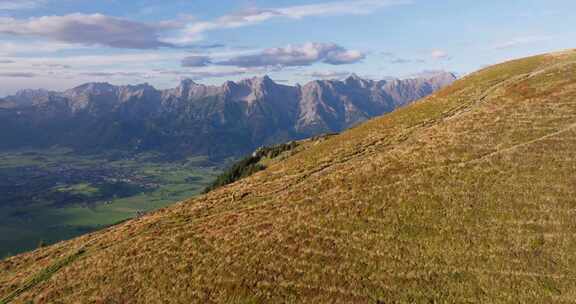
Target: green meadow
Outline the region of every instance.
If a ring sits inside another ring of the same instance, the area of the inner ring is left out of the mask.
[[[5,152],[0,153],[0,257],[6,257],[100,229],[163,207],[198,194],[210,183],[219,172],[217,167],[204,158],[198,157],[181,160],[163,160],[163,155],[151,153],[143,153],[135,155],[124,155],[118,152],[84,155],[62,148],[53,148],[45,150],[25,150]]]

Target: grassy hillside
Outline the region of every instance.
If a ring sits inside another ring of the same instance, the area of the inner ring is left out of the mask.
[[[250,177],[197,198],[91,235],[11,258],[0,263],[0,296],[17,303],[35,302],[130,303],[279,303],[283,302],[368,303],[412,302],[571,303],[576,297],[576,52],[571,51],[517,60],[485,69],[458,81],[455,85],[411,106],[365,124],[313,146]]]

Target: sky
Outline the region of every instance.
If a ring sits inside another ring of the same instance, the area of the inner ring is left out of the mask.
[[[21,89],[36,88],[63,90],[88,82],[109,82],[115,84],[149,83],[159,88],[176,87],[181,79],[191,79],[199,83],[220,84],[225,81],[268,75],[277,82],[290,84],[303,83],[316,79],[338,79],[353,73],[365,78],[410,77],[426,71],[444,70],[464,75],[489,65],[515,58],[576,47],[576,0],[266,0],[0,0],[0,96],[11,94]]]

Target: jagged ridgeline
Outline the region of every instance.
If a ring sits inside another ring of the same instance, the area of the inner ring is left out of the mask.
[[[266,169],[208,193],[108,229],[11,258],[0,262],[0,299],[10,298],[13,303],[402,303],[572,303],[576,297],[576,186],[576,52],[568,51],[512,61],[481,70],[416,103],[314,144],[290,156],[276,158]]]
[[[122,149],[133,151],[143,151],[154,150],[183,156],[204,155],[217,160],[245,155],[258,147],[307,138],[321,133],[339,132],[373,117],[386,113],[432,93],[454,81],[456,77],[450,73],[438,73],[413,79],[372,81],[352,76],[343,81],[315,81],[303,86],[290,86],[278,84],[267,77],[248,79],[237,82],[227,82],[221,86],[207,86],[185,79],[176,89],[158,90],[147,84],[132,86],[115,86],[105,83],[90,83],[62,92],[52,92],[40,90],[25,90],[0,101],[0,129],[11,132],[0,132],[0,149],[10,149],[23,147],[44,147],[56,145],[71,147],[83,151]]]

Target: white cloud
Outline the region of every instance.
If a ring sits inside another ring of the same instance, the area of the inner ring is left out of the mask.
[[[77,13],[60,16],[47,16],[19,19],[8,17],[0,17],[0,34],[25,37],[38,37],[58,42],[77,44],[88,46],[103,46],[117,48],[150,49],[165,47],[188,46],[192,43],[202,39],[202,35],[209,31],[242,27],[260,23],[275,18],[301,19],[306,17],[360,14],[369,14],[381,8],[397,5],[409,4],[413,0],[346,0],[315,4],[262,9],[254,8],[231,14],[209,21],[198,21],[185,18],[155,23],[147,23],[99,14],[87,14]],[[0,0],[0,9],[19,9],[36,7],[47,0],[22,0],[16,1]]]
[[[267,72],[267,68],[249,68],[218,66],[212,66],[192,67],[186,70],[168,69],[163,67],[172,66],[173,62],[179,60],[188,53],[179,51],[166,54],[160,54],[156,52],[149,52],[137,54],[82,55],[62,57],[39,57],[35,58],[17,57],[8,57],[2,60],[10,63],[3,66],[1,77],[22,78],[26,76],[39,78],[48,77],[52,79],[70,79],[83,82],[93,81],[93,78],[106,78],[123,79],[129,82],[141,79],[148,79],[161,80],[171,76],[183,76],[198,79],[231,76],[252,73]]]
[[[301,18],[311,16],[342,15],[357,14],[368,14],[373,13],[374,10],[390,6],[408,4],[412,1],[398,0],[357,0],[355,1],[343,1],[297,6],[282,8],[277,10],[280,14],[280,15],[292,18]]]
[[[202,67],[210,65],[212,62],[209,56],[187,56],[182,60],[181,65],[183,67]]]
[[[332,50],[328,52],[323,62],[329,64],[336,65],[351,64],[356,63],[365,58],[367,56],[363,52],[356,50],[346,50],[340,47],[336,46]]]
[[[198,41],[202,39],[202,34],[206,32],[221,29],[237,28],[257,24],[275,18],[285,18],[298,19],[306,17],[319,16],[351,15],[354,14],[369,14],[378,9],[391,6],[409,4],[413,2],[409,0],[349,0],[347,1],[339,1],[317,4],[293,6],[278,8],[267,8],[263,9],[255,8],[220,17],[212,21],[193,22],[185,26],[178,37],[173,38],[171,41],[177,44],[185,44]]]
[[[84,14],[77,13],[63,16],[47,16],[24,19],[17,19],[9,17],[0,17],[0,34],[27,37],[40,37],[59,42],[87,45],[91,46],[96,45],[120,48],[149,49],[163,47],[171,47],[172,45],[160,40],[159,33],[170,28],[169,26],[155,25],[127,20],[98,14]]]
[[[431,57],[436,60],[449,60],[450,58],[449,54],[446,51],[437,49],[435,50],[433,50],[430,54]]]
[[[360,61],[365,58],[365,54],[356,50],[348,50],[340,46],[333,43],[310,43],[312,42],[301,45],[290,45],[280,48],[274,48],[266,49],[256,54],[236,56],[226,60],[214,63],[220,65],[246,67],[286,66],[307,66],[315,63],[322,62],[327,64],[336,65],[352,64]]]

